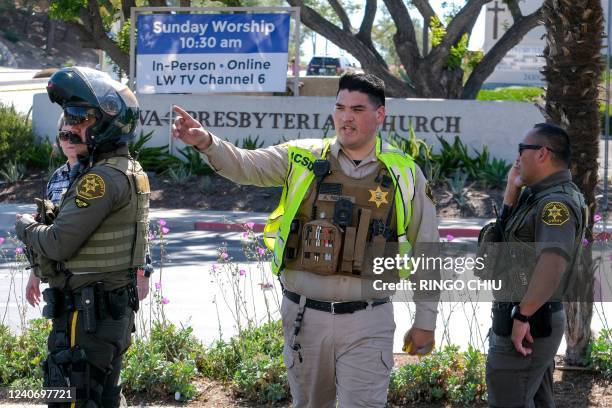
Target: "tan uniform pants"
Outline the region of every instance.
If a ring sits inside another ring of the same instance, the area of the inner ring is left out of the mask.
[[[395,327],[392,304],[388,303],[349,314],[333,314],[306,308],[303,319],[301,329],[295,341],[301,346],[298,352],[291,348],[294,330],[293,326],[299,306],[287,298],[283,298],[281,310],[285,343],[283,353],[294,407],[314,407],[319,408],[336,407],[336,399],[339,407],[384,407],[386,403],[390,372],[393,366],[393,338]]]

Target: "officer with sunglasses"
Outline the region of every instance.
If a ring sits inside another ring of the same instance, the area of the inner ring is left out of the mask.
[[[553,390],[554,357],[558,349],[564,332],[565,318],[562,301],[570,296],[568,289],[576,286],[574,267],[580,256],[588,212],[583,196],[573,182],[569,168],[571,152],[568,134],[561,128],[552,124],[537,124],[527,133],[519,147],[519,155],[509,173],[502,212],[497,222],[503,243],[503,251],[497,261],[496,270],[502,282],[502,290],[495,294],[492,311],[493,321],[490,333],[486,371],[489,405],[493,407],[554,407]]]
[[[135,96],[127,87],[113,80],[107,74],[88,68],[72,67],[59,70],[50,79],[46,89],[51,101],[62,106],[64,121],[59,138],[74,146],[78,161],[70,168],[68,189],[61,200],[58,214],[52,225],[39,224],[30,215],[19,215],[15,225],[17,237],[41,256],[57,262],[57,269],[39,277],[49,283],[49,288],[43,292],[45,317],[52,319],[53,325],[48,341],[48,356],[43,366],[45,387],[76,387],[76,406],[99,407],[118,407],[122,396],[119,377],[123,355],[129,346],[134,324],[134,314],[138,308],[138,297],[135,284],[137,270],[144,265],[147,247],[148,213],[150,189],[148,179],[140,164],[129,155],[127,144],[134,136],[139,110]]]

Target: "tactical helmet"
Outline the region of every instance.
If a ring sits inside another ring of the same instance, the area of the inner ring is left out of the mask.
[[[61,69],[52,75],[47,86],[47,91],[51,102],[61,105],[64,111],[64,122],[75,124],[80,123],[91,117],[95,117],[95,122],[86,131],[86,142],[91,151],[96,150],[100,152],[112,150],[118,145],[127,142],[133,138],[138,118],[139,109],[136,97],[128,87],[112,79],[106,73],[86,67],[71,67]]]

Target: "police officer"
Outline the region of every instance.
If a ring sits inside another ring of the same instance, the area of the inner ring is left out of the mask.
[[[554,407],[553,384],[554,357],[564,333],[565,315],[561,301],[573,278],[573,266],[579,256],[588,212],[582,195],[572,182],[569,167],[571,155],[569,137],[563,129],[553,124],[538,124],[527,133],[519,147],[519,156],[509,172],[502,213],[498,221],[502,227],[505,250],[501,269],[507,272],[500,277],[505,288],[497,295],[492,309],[493,325],[490,335],[486,374],[490,407]]]
[[[78,161],[71,169],[69,188],[62,198],[56,219],[50,226],[35,222],[30,215],[19,215],[15,226],[17,236],[40,256],[55,262],[56,268],[40,270],[41,278],[50,284],[43,294],[46,304],[42,315],[52,319],[52,329],[48,342],[49,352],[44,365],[44,385],[50,387],[75,387],[77,403],[70,406],[103,407],[119,407],[121,397],[119,379],[123,355],[129,346],[138,302],[135,285],[135,270],[145,264],[145,258],[150,188],[146,174],[137,161],[130,157],[126,143],[133,138],[139,111],[136,97],[127,87],[111,79],[107,74],[87,68],[73,67],[59,70],[49,80],[47,91],[51,101],[62,106],[64,118],[63,134],[77,147]]]
[[[373,286],[364,282],[373,266],[365,260],[367,249],[381,242],[408,247],[418,242],[435,242],[439,240],[434,205],[427,193],[426,179],[410,157],[376,137],[377,127],[383,123],[385,115],[384,83],[377,77],[367,74],[345,74],[340,79],[333,117],[337,138],[321,140],[300,140],[252,151],[239,149],[213,135],[181,108],[173,108],[178,115],[173,124],[173,135],[200,151],[219,174],[241,184],[285,187],[278,208],[270,215],[264,239],[273,252],[272,271],[280,276],[284,294],[281,311],[285,343],[283,351],[294,407],[336,407],[385,406],[390,372],[393,365],[393,338],[395,326],[389,292],[367,290]],[[433,345],[437,302],[417,301],[415,321],[405,338],[413,353],[422,352]]]

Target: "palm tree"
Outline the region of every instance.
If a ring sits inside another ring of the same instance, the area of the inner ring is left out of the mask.
[[[598,103],[599,87],[603,66],[601,51],[604,28],[601,0],[545,0],[542,15],[547,32],[547,45],[544,51],[546,65],[542,72],[547,82],[546,99],[543,113],[548,120],[561,125],[569,132],[572,146],[572,172],[574,181],[584,194],[590,211],[587,235],[588,242],[592,241],[593,216],[596,205],[594,191],[597,184],[600,123]],[[584,302],[575,302],[566,304],[567,319],[566,338],[567,345],[566,362],[570,364],[581,365],[585,364],[586,353],[591,335],[592,302],[588,301],[593,289],[593,264],[591,251],[587,249],[579,268],[580,277],[584,291]]]

